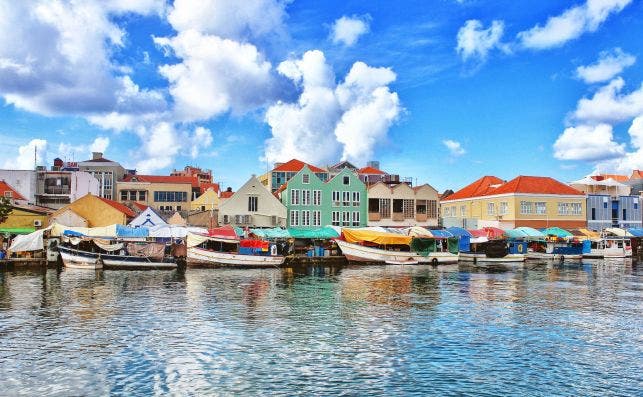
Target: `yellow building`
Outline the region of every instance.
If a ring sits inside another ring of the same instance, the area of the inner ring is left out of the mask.
[[[87,227],[101,227],[116,224],[126,225],[130,219],[135,217],[136,213],[126,206],[120,203],[100,197],[87,194],[79,199],[52,213],[50,219],[59,219],[59,215],[70,211],[87,221]]]
[[[204,211],[217,210],[219,206],[219,197],[217,193],[214,188],[210,187],[194,200],[190,203],[190,210],[195,211]]]
[[[558,227],[571,229],[586,227],[586,198],[584,193],[552,178],[532,176],[519,176],[507,182],[493,176],[485,176],[443,199],[441,203],[441,212],[444,227],[456,226],[471,229],[486,227],[495,227],[507,230],[523,226],[537,228]]]
[[[12,210],[5,221],[0,224],[0,233],[4,233],[27,234],[43,227],[47,225],[47,219],[49,214],[54,211],[47,208],[35,206],[19,205],[12,205]]]
[[[184,176],[164,176],[142,175],[128,175],[124,180],[117,183],[117,198],[120,203],[130,203],[137,202],[149,206],[158,211],[172,213],[176,211],[186,211],[192,209],[192,202],[200,192],[199,182],[196,177]]]

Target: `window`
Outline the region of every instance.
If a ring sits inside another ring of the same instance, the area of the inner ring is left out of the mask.
[[[345,191],[343,192],[342,193],[342,205],[345,206],[350,206],[350,193],[349,191]]]
[[[290,213],[290,225],[293,226],[298,226],[299,224],[299,211],[295,210],[291,210]]]
[[[302,183],[305,184],[309,184],[310,182],[310,174],[304,173],[306,174],[302,174]]]
[[[129,191],[129,200],[134,201],[136,201],[137,197],[137,191]]]
[[[543,215],[546,214],[547,211],[546,204],[545,202],[536,202],[535,205],[535,213],[539,215]]]
[[[321,226],[321,211],[317,210],[313,211],[313,226]]]
[[[177,205],[176,208],[177,211],[181,211],[181,206],[179,205]]]
[[[571,203],[571,215],[582,215],[582,204],[580,203]]]
[[[292,189],[294,190],[291,190],[291,197],[290,204],[293,205],[299,205],[300,203],[300,191],[296,189]]]
[[[348,185],[346,186],[350,185],[350,177],[348,176],[343,176],[343,185]]]
[[[426,214],[427,212],[427,200],[416,200],[416,213],[419,214]]]
[[[622,220],[627,220],[627,215],[625,207],[622,211]]]
[[[201,206],[201,211],[206,211],[206,206],[204,205]]]
[[[5,197],[8,198],[12,198],[13,196],[12,191],[5,191],[4,194]]]
[[[360,204],[360,192],[357,191],[352,193],[352,205],[355,206],[359,206]]]
[[[121,201],[127,201],[128,197],[128,191],[124,190],[120,192],[120,197]]]
[[[591,220],[596,220],[596,208],[592,208],[591,213]]]
[[[336,207],[340,206],[341,196],[339,191],[333,191],[332,194],[333,206]]]
[[[604,201],[603,206],[604,209],[607,209],[608,208],[608,204],[607,201]]]
[[[359,227],[360,225],[360,212],[358,211],[354,211],[352,214],[352,226],[355,227]]]
[[[521,201],[520,204],[520,213],[524,215],[525,214],[531,214],[533,213],[533,209],[532,202],[525,201]]]
[[[187,202],[187,192],[155,191],[154,194],[154,202]]]
[[[230,222],[230,220],[229,215],[224,215],[223,218],[223,223],[225,224],[229,224]]]
[[[319,206],[320,204],[321,206],[321,190],[314,190],[313,193],[313,205]]]
[[[495,204],[493,203],[488,203],[487,206],[487,214],[490,215],[495,215]]]
[[[429,200],[428,203],[428,217],[431,218],[437,218],[437,201],[435,200]]]
[[[465,218],[466,216],[466,206],[464,205],[462,206],[460,206],[460,217]]]
[[[147,191],[139,191],[138,194],[138,200],[141,201],[146,201],[147,199]]]
[[[248,211],[251,212],[256,212],[258,209],[258,197],[256,196],[249,196],[248,199]]]
[[[301,211],[301,226],[310,226],[310,211],[306,210],[307,211]]]
[[[379,199],[379,213],[381,218],[390,218],[391,214],[391,200],[389,199]]]
[[[403,213],[405,218],[413,218],[415,215],[415,211],[414,213],[415,207],[415,203],[413,199],[404,199],[402,204],[403,206]]]
[[[506,202],[500,202],[499,207],[498,215],[504,215],[508,214],[508,203]]]
[[[341,225],[339,211],[332,211],[332,225],[336,226],[340,226]]]
[[[345,226],[350,226],[350,212],[346,211],[344,212],[342,212],[342,225]]]
[[[311,191],[309,190],[303,190],[301,191],[302,195],[302,205],[304,205],[309,206],[311,201]]]
[[[401,199],[393,199],[393,213],[402,213],[403,211],[403,200]]]

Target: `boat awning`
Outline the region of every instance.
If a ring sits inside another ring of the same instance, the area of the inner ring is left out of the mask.
[[[43,236],[44,232],[50,230],[52,226],[50,226],[47,228],[38,230],[31,233],[17,236],[13,239],[8,251],[13,252],[38,251],[44,249],[44,245]]]
[[[117,237],[149,237],[149,229],[146,227],[131,227],[119,225],[116,225],[116,231]]]
[[[251,233],[258,237],[270,239],[279,238],[291,238],[289,231],[287,229],[277,228],[268,228],[266,229],[250,229]],[[334,234],[339,235],[338,232]]]
[[[433,237],[429,230],[425,228],[418,226],[413,226],[408,228],[402,229],[397,229],[402,231],[404,232],[399,234],[403,234],[414,237]]]
[[[591,239],[599,239],[600,237],[600,233],[586,229],[582,228],[578,229],[570,230],[570,231],[574,236],[579,237],[585,237]]]
[[[55,237],[61,236],[66,233],[68,235],[70,234],[67,232],[73,232],[78,233],[84,236],[97,237],[109,237],[113,238],[117,237],[117,225],[115,224],[103,227],[86,228],[84,227],[71,227],[62,225],[55,223],[51,230],[51,235]]]
[[[448,231],[443,229],[431,229],[427,231],[429,232],[431,237],[438,238],[450,238],[455,236]]]
[[[339,237],[339,233],[336,232],[333,228],[327,227],[312,229],[302,229],[290,228],[286,230],[292,238],[301,239],[328,239],[335,238]]]
[[[217,240],[238,240],[238,236],[236,232],[234,227],[230,225],[226,225],[218,228],[209,229],[207,234],[210,239]]]
[[[547,236],[538,230],[530,227],[519,227],[514,229],[514,230],[518,230],[524,233],[528,238],[535,239],[545,238]]]
[[[484,227],[483,229],[486,233],[486,237],[490,239],[495,239],[502,238],[504,235],[504,230],[498,228],[492,227]]]
[[[446,230],[454,236],[457,237],[467,236],[468,237],[473,237],[472,233],[463,228],[455,227],[450,227],[446,229]],[[485,236],[487,235],[482,235]]]
[[[621,228],[605,228],[604,231],[613,235],[620,237],[625,237],[629,236],[630,237],[633,235],[626,230]]]
[[[643,228],[630,228],[629,227],[628,232],[635,237],[643,237]]]
[[[506,231],[505,230],[505,235],[510,238],[520,239],[529,237],[529,236],[520,230],[515,229],[511,229]]]
[[[350,243],[369,242],[381,245],[409,245],[413,237],[403,235],[369,230],[355,229],[342,229],[342,234],[345,240]]]
[[[557,227],[552,227],[542,230],[543,234],[547,235],[551,235],[555,236],[559,238],[564,238],[573,237],[572,233],[564,229]]]

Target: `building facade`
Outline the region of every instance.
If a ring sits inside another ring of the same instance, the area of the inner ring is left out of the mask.
[[[185,212],[189,211],[193,200],[198,196],[200,191],[198,181],[196,177],[173,176],[134,175],[127,175],[122,181],[117,182],[117,198],[119,203],[130,204],[134,202],[140,203],[150,207],[162,213]]]
[[[51,219],[60,219],[59,215],[69,211],[81,218],[87,221],[87,227],[101,227],[116,224],[127,225],[129,221],[135,217],[136,213],[126,206],[120,203],[100,197],[89,194],[59,209],[51,215]]]
[[[57,209],[61,208],[82,197],[88,194],[99,195],[100,191],[100,183],[92,174],[82,171],[58,171],[38,170],[36,173],[36,186],[35,201],[36,205]]]
[[[116,200],[117,194],[117,181],[123,180],[128,173],[119,163],[105,158],[103,157],[103,153],[98,152],[94,152],[91,159],[77,163],[79,171],[86,171],[95,177],[99,182],[99,189],[98,196],[112,200]]]
[[[328,181],[321,180],[315,171],[306,165],[298,172],[278,192],[282,202],[287,207],[287,226],[295,228],[317,228],[329,225],[345,227],[362,227],[367,225],[367,193],[366,186],[353,172],[346,168]]]
[[[220,225],[229,224],[234,226],[263,228],[280,227],[286,226],[286,217],[287,211],[285,206],[253,175],[244,185],[219,205],[218,218]]]
[[[35,204],[36,186],[36,170],[10,170],[2,169],[0,172],[0,180],[3,180],[19,193],[28,203]]]
[[[442,200],[440,207],[444,227],[454,226],[475,229],[491,226],[506,230],[524,226],[540,229],[555,226],[563,228],[583,228],[587,227],[585,194],[563,183],[548,177],[530,176],[519,176],[508,182],[493,176],[485,176]]]
[[[275,168],[267,173],[259,177],[259,180],[273,193],[280,189],[282,185],[286,183],[306,166],[321,180],[325,181],[329,179],[329,172],[321,168],[308,164],[296,159],[293,159],[285,163],[279,163],[275,164]]]
[[[438,226],[438,219],[439,193],[431,186],[426,184],[413,188],[405,183],[400,183],[390,186],[380,181],[368,187],[368,226],[395,227],[405,227],[414,226],[433,227]]]

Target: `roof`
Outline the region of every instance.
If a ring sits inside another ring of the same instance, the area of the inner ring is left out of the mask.
[[[502,184],[504,181],[497,177],[493,176],[484,176],[452,194],[443,199],[445,201],[475,197],[486,195],[492,185]]]
[[[629,179],[629,177],[625,175],[613,174],[598,174],[600,175],[595,175],[591,176],[591,178],[597,181],[605,180],[610,178],[616,181],[621,182],[627,182]]]
[[[219,184],[217,183],[213,183],[205,182],[200,184],[200,190],[201,194],[202,194],[210,188],[211,188],[215,191],[213,192],[219,193],[220,189]]]
[[[492,194],[523,193],[543,194],[566,195],[579,195],[584,196],[584,193],[550,177],[528,176],[518,176],[510,181],[492,190],[488,191],[486,195]]]
[[[291,160],[278,166],[271,171],[288,172],[299,172],[306,164],[312,172],[319,173],[325,173],[328,171],[315,166],[296,159]]]
[[[170,176],[148,175],[126,175],[122,182],[135,182],[158,183],[185,184],[191,184],[192,187],[199,187],[198,179],[194,176]]]
[[[632,174],[630,177],[630,179],[643,179],[643,170],[640,170],[636,169],[638,170],[633,170]]]
[[[43,214],[50,214],[54,212],[56,210],[49,208],[40,206],[30,205],[24,205],[12,204],[11,207],[34,213]]]
[[[230,198],[235,193],[231,191],[221,191],[219,195],[220,198]]]
[[[133,207],[134,206],[141,211],[145,211],[148,207],[147,205],[140,203],[136,202],[132,202]]]
[[[358,170],[358,174],[375,175],[385,175],[386,173],[378,169],[373,167],[367,166],[368,167],[364,167]]]
[[[3,198],[5,196],[5,192],[12,192],[12,196],[11,199],[16,200],[26,200],[24,197],[11,186],[3,180],[1,180],[0,183],[0,194]]]
[[[96,163],[101,162],[114,162],[114,161],[107,159],[103,157],[99,157],[101,158],[87,160],[81,161],[81,163],[96,162]]]
[[[123,213],[128,217],[135,217],[137,214],[131,209],[123,204],[104,198],[96,196],[94,196],[119,211]]]

